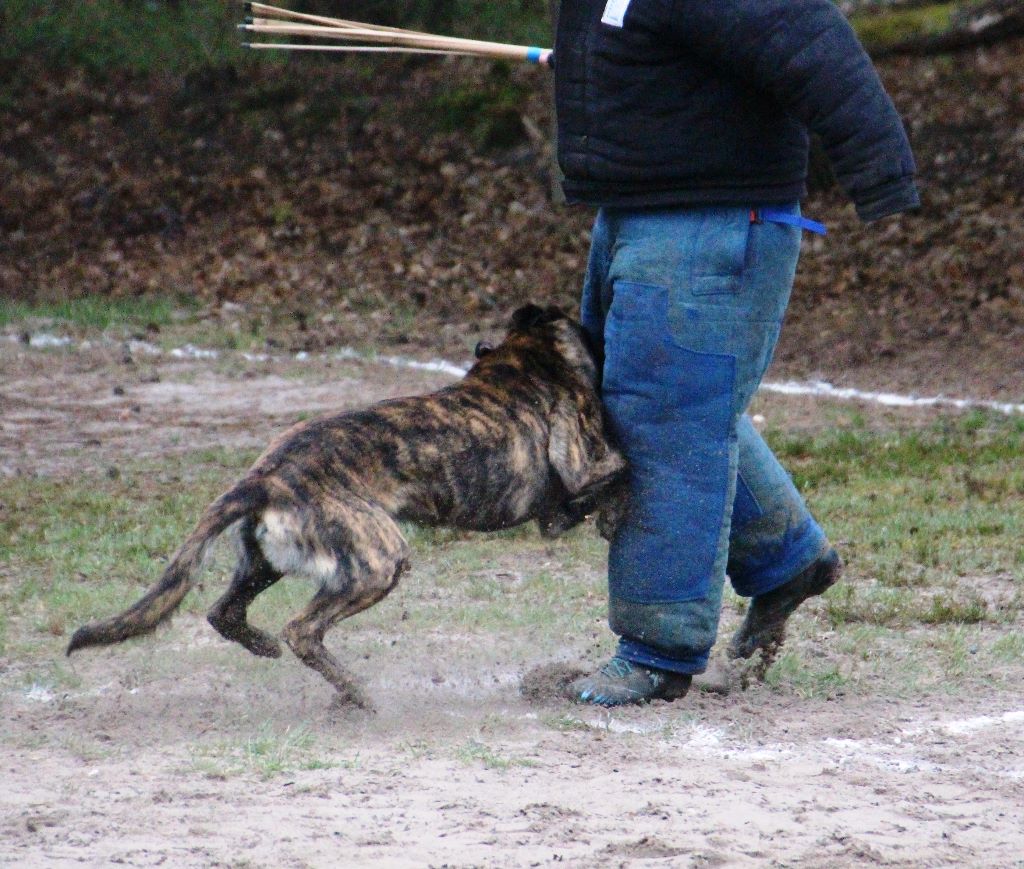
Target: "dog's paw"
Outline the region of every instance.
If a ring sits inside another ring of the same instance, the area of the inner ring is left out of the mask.
[[[549,516],[542,519],[537,520],[538,529],[541,536],[546,539],[554,539],[560,536],[573,527],[580,521],[572,517],[565,513],[560,513],[553,516]]]
[[[347,713],[357,709],[370,713],[375,713],[376,709],[369,697],[360,687],[353,683],[336,687],[336,691],[330,703],[330,711],[334,713]]]
[[[265,632],[253,629],[252,634],[248,642],[244,644],[252,654],[257,656],[275,659],[281,657],[282,653],[282,649],[280,643],[273,637]]]
[[[596,526],[601,536],[606,540],[611,541],[615,535],[618,528],[625,518],[628,512],[630,504],[630,498],[629,491],[621,481],[611,487],[604,494],[596,514]]]
[[[596,526],[602,538],[608,541],[612,540],[625,515],[625,506],[624,501],[616,501],[603,506],[598,512],[596,518]]]

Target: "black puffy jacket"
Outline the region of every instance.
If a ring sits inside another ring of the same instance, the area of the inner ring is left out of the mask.
[[[900,118],[852,29],[830,0],[562,0],[555,48],[559,154],[568,200],[596,205],[636,206],[739,203],[752,205],[795,201],[805,194],[809,130],[819,134],[839,179],[864,220],[872,220],[918,205],[913,158]]]

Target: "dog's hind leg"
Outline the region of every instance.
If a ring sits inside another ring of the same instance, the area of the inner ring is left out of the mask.
[[[320,543],[329,550],[337,566],[334,576],[326,581],[303,612],[287,624],[283,631],[284,640],[300,660],[325,678],[338,691],[336,702],[368,708],[372,706],[352,675],[323,645],[324,636],[331,626],[377,603],[393,589],[409,565],[409,548],[397,525],[382,509],[353,497],[324,507],[330,510],[330,519],[324,519],[317,530]]]
[[[247,609],[256,597],[280,579],[283,574],[277,570],[267,561],[255,539],[253,521],[247,521],[241,528],[239,561],[229,588],[210,610],[207,617],[210,624],[225,638],[239,643],[255,655],[265,657],[276,658],[281,656],[281,648],[278,640],[265,631],[252,627],[247,621]]]
[[[337,622],[357,613],[377,602],[387,594],[386,589],[371,597],[361,597],[353,600],[348,595],[321,589],[302,613],[286,625],[283,634],[286,642],[299,659],[326,679],[337,691],[336,702],[342,705],[352,704],[365,709],[373,709],[372,704],[358,683],[357,679],[323,646],[323,639],[328,629]],[[405,567],[404,562],[396,572],[391,585],[395,584]]]

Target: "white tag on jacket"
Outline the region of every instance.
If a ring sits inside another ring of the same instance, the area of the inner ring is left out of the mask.
[[[623,27],[624,18],[630,4],[631,0],[608,0],[601,21],[606,24],[621,28]]]

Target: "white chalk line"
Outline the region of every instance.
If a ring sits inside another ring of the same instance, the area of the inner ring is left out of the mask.
[[[1024,413],[1024,403],[1014,403],[968,398],[955,398],[943,396],[923,397],[882,392],[863,391],[852,388],[836,387],[824,381],[812,381],[805,383],[788,381],[779,383],[768,382],[761,384],[760,389],[768,392],[785,395],[807,395],[833,398],[841,400],[853,400],[869,402],[891,407],[948,407],[960,410],[979,409],[993,410],[1008,415]]]
[[[889,407],[912,408],[948,408],[958,410],[990,410],[1006,415],[1024,415],[1024,403],[1005,402],[967,397],[923,396],[864,390],[848,387],[837,387],[825,381],[813,380],[805,382],[790,381],[761,383],[760,391],[782,395],[819,397],[845,401],[857,401]],[[350,348],[344,348],[332,354],[318,354],[315,358],[351,361],[443,374],[456,378],[462,377],[471,366],[438,358],[422,361],[406,357],[366,353]],[[125,343],[130,352],[154,356],[167,355],[177,359],[216,360],[226,353],[189,344],[166,351],[148,342],[132,340]],[[77,344],[70,338],[43,333],[29,336],[28,346],[39,349],[62,348],[85,350],[92,348],[97,342],[86,340]],[[314,358],[304,350],[286,357],[267,354],[232,351],[245,360],[262,362],[289,359],[300,362]],[[7,341],[20,342],[24,338],[8,334]],[[101,343],[105,345],[120,343],[105,338]]]
[[[902,731],[904,734],[911,737],[920,735],[927,732],[941,731],[953,735],[964,735],[978,732],[999,726],[1024,723],[1024,710],[1012,710],[997,716],[985,715],[962,719],[937,722],[925,728],[914,728]]]
[[[864,764],[895,773],[944,773],[953,770],[951,766],[920,758],[917,753],[921,747],[914,738],[930,735],[961,736],[1024,723],[1024,710],[1011,710],[998,715],[987,715],[934,722],[902,730],[890,741],[827,737],[802,745],[791,743],[770,743],[754,746],[735,739],[725,729],[700,723],[691,723],[677,728],[663,721],[645,721],[623,720],[610,710],[602,716],[568,717],[571,722],[588,728],[612,733],[651,736],[663,735],[659,742],[671,749],[722,760],[734,760],[745,763],[764,762],[785,762],[797,758],[807,759],[809,749],[815,749],[822,760],[840,767]],[[1024,765],[989,772],[1013,780],[1024,779]],[[1015,735],[1024,737],[1017,726]]]

